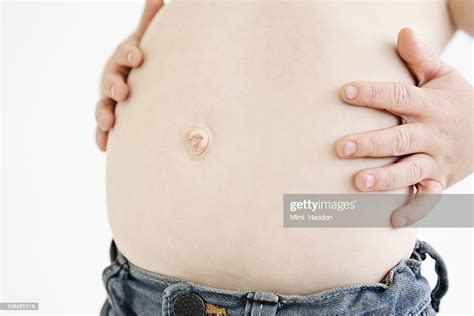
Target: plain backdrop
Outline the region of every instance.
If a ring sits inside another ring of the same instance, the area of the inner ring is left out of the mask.
[[[105,61],[115,48],[136,26],[142,11],[143,2],[11,2],[1,3],[1,103],[2,193],[1,198],[0,301],[40,302],[40,313],[80,313],[96,315],[106,296],[101,279],[102,270],[108,263],[108,248],[111,236],[107,221],[105,198],[105,155],[99,152],[95,145],[94,134],[95,128],[94,109],[99,96],[99,80]],[[420,238],[429,241],[444,256],[449,268],[451,288],[442,304],[443,312],[472,314],[473,282],[473,236],[472,229],[420,229]],[[472,83],[473,42],[466,34],[459,32],[443,54],[443,58],[458,69]],[[473,193],[473,181],[471,176],[448,190],[452,193]],[[436,280],[432,262],[428,259],[422,270],[434,287]]]

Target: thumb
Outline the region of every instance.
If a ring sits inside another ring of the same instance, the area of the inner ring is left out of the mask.
[[[431,47],[424,43],[418,38],[413,30],[409,28],[403,28],[399,33],[397,46],[399,54],[418,81],[418,85],[421,86],[428,82],[449,72],[449,66],[444,63],[439,57],[435,55]]]

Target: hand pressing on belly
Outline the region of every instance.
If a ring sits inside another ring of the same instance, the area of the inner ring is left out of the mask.
[[[406,28],[400,31],[398,39],[398,52],[418,82],[418,86],[396,83],[351,82],[343,86],[342,97],[349,104],[385,110],[401,117],[403,124],[395,127],[346,136],[337,141],[336,148],[338,155],[343,158],[376,157],[401,157],[397,162],[383,167],[361,170],[355,177],[355,185],[362,191],[385,191],[415,185],[417,189],[417,197],[440,194],[442,190],[473,172],[473,87],[454,69],[435,56],[427,46],[419,41],[411,29]],[[425,216],[428,211],[424,208],[403,207],[393,212],[391,220],[394,227],[401,227],[412,224]]]
[[[139,38],[135,35],[132,35],[119,45],[113,55],[106,64],[101,83],[101,97],[96,107],[96,119],[97,123],[96,134],[96,142],[101,151],[105,151],[107,142],[108,132],[113,126],[115,121],[114,111],[116,103],[124,100],[128,97],[129,91],[126,80],[131,69],[139,66],[143,60],[143,56],[138,47]]]
[[[107,63],[101,81],[101,96],[96,108],[96,119],[97,123],[96,134],[96,142],[100,150],[105,151],[107,146],[108,131],[113,127],[115,120],[114,112],[116,103],[125,100],[129,94],[129,89],[126,80],[131,69],[140,66],[143,61],[143,55],[138,45],[152,19],[163,5],[163,0],[147,0],[143,14],[137,31],[130,36],[118,46],[114,53]]]

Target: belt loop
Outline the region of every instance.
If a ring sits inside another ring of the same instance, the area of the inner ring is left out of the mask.
[[[249,292],[246,298],[247,302],[244,313],[247,316],[272,316],[276,315],[279,304],[279,297],[275,293],[267,292]]]
[[[128,271],[129,266],[128,261],[124,256],[118,249],[113,239],[112,239],[109,253],[111,262],[120,265],[124,270]]]
[[[111,263],[112,263],[116,260],[118,255],[118,251],[115,243],[113,239],[112,239],[109,252],[109,255]]]
[[[439,312],[441,298],[445,295],[449,288],[449,284],[446,265],[441,257],[434,249],[431,245],[423,241],[417,241],[416,244],[415,249],[420,256],[422,260],[426,260],[426,254],[429,254],[431,258],[435,261],[435,270],[438,276],[437,281],[435,288],[431,291],[431,304],[433,308],[436,312]]]

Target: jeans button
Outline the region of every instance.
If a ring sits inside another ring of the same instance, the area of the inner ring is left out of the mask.
[[[173,307],[173,311],[176,316],[203,316],[205,312],[205,305],[203,300],[198,295],[194,293],[188,292],[189,293],[184,293],[177,296],[174,302]]]

